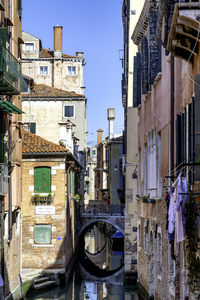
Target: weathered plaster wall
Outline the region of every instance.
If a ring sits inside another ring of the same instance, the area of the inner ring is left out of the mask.
[[[60,101],[56,99],[56,101],[46,101],[44,100],[30,101],[24,98],[23,101],[23,110],[25,113],[23,116],[23,122],[36,122],[36,134],[48,140],[59,144],[60,136],[60,125],[57,123],[63,122],[68,120],[68,119],[76,125],[72,130],[75,134],[78,139],[79,150],[84,150],[86,143],[86,132],[85,123],[86,113],[85,100],[66,100]],[[64,105],[70,105],[74,106],[75,113],[75,117],[68,118],[64,118]]]

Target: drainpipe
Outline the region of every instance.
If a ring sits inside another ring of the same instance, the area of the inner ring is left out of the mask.
[[[12,239],[12,185],[11,166],[11,158],[12,140],[12,116],[13,115],[9,114],[9,142],[8,161],[8,166],[9,184],[9,230],[8,243],[10,243]],[[12,0],[9,0],[9,18],[12,19]],[[9,43],[9,49],[12,54],[12,28],[10,28],[11,31]],[[10,97],[9,101],[12,102],[12,98]]]
[[[12,184],[11,167],[11,158],[12,140],[12,117],[13,116],[9,115],[9,143],[8,160],[8,166],[9,184],[9,230],[8,243],[10,243],[12,239]]]
[[[170,97],[171,115],[171,141],[170,139],[171,147],[170,151],[171,161],[171,171],[174,170],[174,56],[171,55],[171,93]],[[173,181],[173,178],[172,179]]]

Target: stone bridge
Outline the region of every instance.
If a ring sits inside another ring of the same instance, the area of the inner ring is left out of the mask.
[[[82,227],[80,231],[80,235],[84,232],[85,232],[94,224],[101,222],[109,224],[124,234],[125,217],[124,216],[124,205],[116,204],[118,205],[112,204],[114,205],[106,205],[105,203],[101,204],[95,203],[96,204],[90,203],[94,200],[91,200],[91,201],[88,205],[83,207],[80,214],[81,218]]]

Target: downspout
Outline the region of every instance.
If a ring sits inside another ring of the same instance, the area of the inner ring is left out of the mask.
[[[9,230],[8,243],[10,243],[12,239],[12,178],[11,174],[12,168],[11,170],[11,165],[12,139],[12,116],[13,115],[9,114],[9,142],[8,161],[8,166],[9,184]],[[12,0],[9,0],[9,18],[12,19]],[[9,43],[9,50],[12,54],[12,28],[10,28],[11,31]],[[9,101],[12,102],[12,98],[10,97]]]
[[[170,149],[171,167],[171,173],[174,169],[174,56],[171,55],[171,93],[170,97],[171,115],[171,137],[170,141],[171,145]],[[172,180],[174,179],[172,178],[171,178]]]
[[[8,243],[10,243],[12,239],[12,184],[11,167],[11,158],[12,140],[12,117],[13,116],[9,115],[9,143],[8,160],[8,166],[9,184],[9,230]]]

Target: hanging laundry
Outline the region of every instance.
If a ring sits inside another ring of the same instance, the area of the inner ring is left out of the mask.
[[[183,195],[184,192],[183,187],[182,177],[181,174],[178,176],[177,189],[176,205],[175,218],[175,222],[176,238],[176,242],[178,243],[184,240],[183,222],[182,219],[182,205],[184,196]]]
[[[168,238],[170,243],[174,240],[174,236],[175,222],[175,204],[174,200],[175,194],[176,193],[171,194],[170,199],[170,201],[168,215]]]

